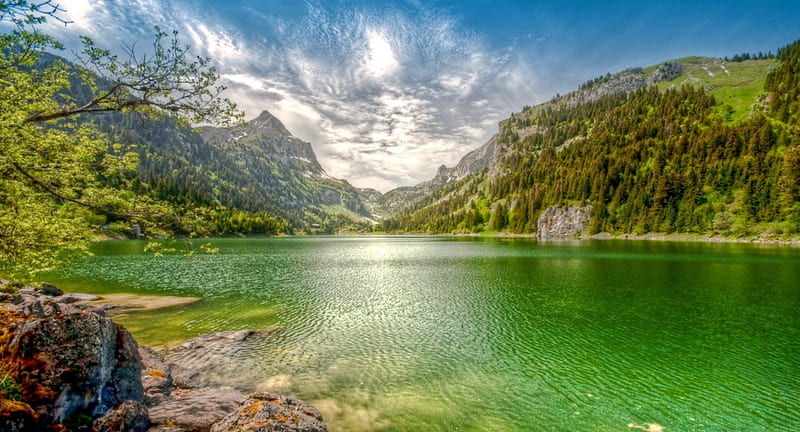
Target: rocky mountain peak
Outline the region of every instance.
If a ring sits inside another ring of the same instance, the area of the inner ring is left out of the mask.
[[[278,134],[286,136],[290,136],[292,135],[282,122],[267,111],[265,109],[254,119],[248,122],[248,129],[255,131],[262,130],[266,130],[273,131]]]

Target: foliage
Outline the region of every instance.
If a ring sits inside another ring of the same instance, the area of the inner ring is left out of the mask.
[[[800,147],[798,143],[799,43],[780,50],[778,66],[767,75],[764,90],[771,94],[768,112],[755,111],[735,124],[717,115],[720,103],[705,88],[689,85],[661,90],[656,87],[606,96],[594,101],[573,106],[546,105],[515,116],[502,124],[498,147],[503,149],[494,175],[484,171],[462,180],[383,224],[386,231],[453,232],[499,230],[517,233],[534,233],[539,214],[551,205],[592,204],[592,232],[632,233],[663,232],[717,233],[732,236],[754,234],[792,234],[800,232]],[[536,132],[521,138],[515,131],[535,126]]]
[[[151,53],[139,54],[131,47],[124,48],[124,58],[98,48],[88,39],[83,40],[84,50],[80,58],[81,68],[43,56],[42,51],[62,48],[60,41],[40,32],[38,26],[50,18],[59,20],[60,7],[48,1],[0,0],[0,23],[10,24],[14,29],[0,36],[0,211],[0,272],[12,277],[25,278],[51,267],[76,254],[85,253],[87,245],[94,235],[93,229],[108,222],[123,221],[142,225],[155,235],[169,233],[179,220],[178,210],[168,204],[130,192],[130,184],[124,181],[112,187],[102,180],[112,177],[126,178],[120,175],[135,169],[137,156],[129,152],[107,152],[115,147],[108,137],[82,117],[108,112],[136,113],[149,118],[172,117],[192,122],[234,120],[239,116],[232,103],[219,97],[222,87],[215,85],[217,74],[207,59],[188,60],[187,49],[157,28]]]
[[[13,401],[20,401],[22,400],[20,385],[11,376],[10,372],[0,365],[0,399],[5,399]]]

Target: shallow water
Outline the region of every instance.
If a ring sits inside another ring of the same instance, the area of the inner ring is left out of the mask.
[[[212,360],[207,371],[247,391],[266,390],[292,394],[314,403],[323,413],[332,431],[629,431],[641,430],[690,431],[800,430],[800,249],[785,246],[607,241],[546,243],[523,239],[412,237],[308,237],[294,238],[213,240],[220,253],[191,259],[175,256],[156,258],[142,253],[140,242],[108,242],[98,245],[95,256],[52,279],[68,289],[94,293],[124,292],[203,297],[199,303],[164,310],[133,313],[118,317],[143,344],[169,345],[201,333],[249,328],[274,328],[267,337],[205,359],[173,358],[184,363]]]

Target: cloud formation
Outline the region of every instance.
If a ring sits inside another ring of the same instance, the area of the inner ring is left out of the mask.
[[[517,108],[536,99],[530,83],[535,81],[532,71],[507,52],[492,52],[480,35],[464,30],[456,19],[435,10],[419,7],[348,7],[338,3],[324,5],[307,2],[295,17],[276,16],[252,3],[235,14],[185,1],[163,2],[152,0],[74,0],[67,9],[74,24],[58,32],[87,34],[111,48],[135,40],[146,41],[154,25],[177,29],[197,53],[214,59],[230,95],[251,118],[266,109],[282,120],[294,135],[311,142],[323,166],[332,176],[343,178],[360,187],[371,187],[384,191],[402,185],[411,185],[431,178],[440,164],[453,165],[461,156],[480,145],[496,131],[496,123]]]
[[[213,58],[233,98],[251,119],[265,109],[279,117],[296,136],[311,142],[323,166],[331,175],[382,190],[428,180],[440,164],[454,165],[463,154],[479,146],[497,130],[497,122],[523,106],[537,104],[599,75],[688,55],[726,56],[738,53],[774,50],[797,38],[800,2],[784,2],[768,7],[754,7],[751,0],[699,0],[679,9],[673,3],[615,1],[612,7],[605,3],[582,1],[567,5],[561,2],[450,0],[387,0],[380,2],[368,0],[225,0],[63,0],[74,23],[66,27],[54,23],[49,30],[69,45],[77,34],[87,34],[109,50],[136,42],[138,47],[149,47],[154,24],[165,30],[176,29],[198,54]]]

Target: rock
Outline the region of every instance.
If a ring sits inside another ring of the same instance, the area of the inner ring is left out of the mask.
[[[79,293],[66,293],[59,296],[55,300],[61,303],[72,304],[78,302],[85,302],[94,301],[99,299],[99,297],[94,295]]]
[[[211,428],[211,432],[288,432],[292,431],[301,432],[328,432],[321,415],[317,409],[302,401],[294,398],[267,393],[253,393],[242,403],[238,409],[217,423]]]
[[[189,429],[173,426],[161,425],[157,425],[147,430],[147,432],[189,432]]]
[[[76,313],[85,310],[105,317],[105,313],[100,309],[84,305],[79,306],[75,305],[71,305],[60,301],[61,296],[57,297],[53,297],[42,295],[36,290],[23,289],[17,294],[2,301],[6,310],[17,312],[37,318],[41,319],[54,317],[58,315]]]
[[[244,405],[245,394],[231,388],[208,387],[215,384],[197,370],[169,363],[153,349],[139,346],[129,332],[115,324],[100,308],[83,303],[85,296],[78,294],[47,295],[39,290],[24,288],[0,298],[0,362],[19,387],[21,403],[0,398],[0,430],[7,432],[90,430],[94,432],[166,432],[208,431],[218,421],[220,430],[224,430],[289,431],[326,431],[320,412],[300,400],[264,393],[255,393]],[[240,348],[241,344],[260,343],[274,328],[260,331],[244,330],[205,335],[191,340],[177,349],[189,357],[194,355],[213,360],[220,359],[208,354],[217,351],[224,357],[226,352]]]
[[[237,353],[250,347],[265,343],[277,328],[270,328],[256,331],[252,330],[230,331],[211,334],[206,334],[193,338],[170,350],[164,356],[169,362],[193,371],[202,372],[221,367],[238,367],[242,366],[232,359],[236,357]],[[178,376],[189,378],[189,375],[180,370],[173,369],[173,376],[177,380]],[[190,384],[185,387],[198,387]]]
[[[647,84],[650,85],[656,84],[662,82],[670,81],[679,76],[683,73],[683,67],[680,63],[674,62],[667,62],[660,65],[647,80]]]
[[[537,238],[544,240],[549,239],[561,239],[578,238],[586,234],[590,222],[591,206],[580,207],[576,206],[565,208],[558,206],[554,206],[546,209],[539,217],[537,227]]]
[[[25,432],[35,430],[37,425],[36,418],[36,414],[28,404],[0,398],[0,430],[7,432]]]
[[[41,283],[40,293],[45,295],[54,297],[63,295],[65,293],[56,286],[46,282]]]
[[[216,383],[201,373],[193,369],[188,368],[172,364],[171,369],[172,379],[174,387],[178,389],[194,389],[213,386],[217,384]]]
[[[161,403],[149,409],[149,415],[152,422],[159,425],[171,425],[192,429],[202,429],[207,428],[235,410],[245,398],[245,394],[230,388],[205,388],[197,390],[174,390],[171,395],[174,399]]]
[[[19,294],[14,294],[10,293],[0,292],[0,303],[19,304],[22,300],[22,296]]]
[[[23,400],[31,406],[38,415],[40,425],[65,423],[80,418],[97,418],[127,400],[142,401],[143,397],[140,375],[141,367],[136,343],[127,331],[119,327],[108,318],[93,311],[82,311],[44,296],[38,297],[23,294],[24,302],[10,308],[26,314],[24,319],[14,324],[3,322],[10,336],[6,345],[0,348],[6,366],[20,385]]]
[[[150,405],[154,405],[170,399],[169,395],[173,388],[172,365],[168,364],[159,354],[149,347],[139,346],[139,353],[143,366],[141,379],[146,400]]]
[[[150,422],[147,408],[142,402],[138,401],[129,400],[124,402],[114,410],[110,411],[103,416],[93,421],[92,426],[92,432],[143,432],[148,429]]]

